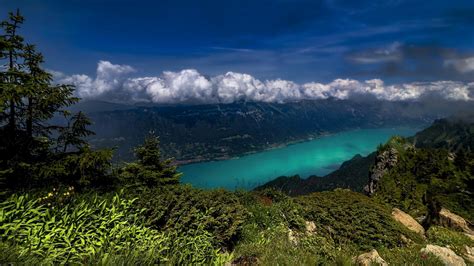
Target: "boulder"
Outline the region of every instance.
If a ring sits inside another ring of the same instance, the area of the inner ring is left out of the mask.
[[[298,245],[298,240],[294,231],[290,229],[288,229],[288,239],[292,244],[297,245]]]
[[[411,239],[407,238],[406,236],[402,234],[400,237],[400,239],[404,246],[408,246],[414,243]]]
[[[470,238],[470,239],[474,241],[474,235],[472,234],[464,233],[464,235],[465,235]]]
[[[470,263],[474,264],[474,247],[470,247],[466,245],[464,247],[463,253],[463,257]]]
[[[392,217],[397,221],[402,224],[410,230],[415,232],[421,235],[422,235],[426,234],[424,229],[413,217],[397,208],[392,209]]]
[[[312,221],[305,221],[305,225],[306,233],[309,235],[314,235],[312,234],[316,233],[316,226],[314,222]]]
[[[361,266],[380,265],[386,266],[388,265],[380,256],[377,251],[378,250],[373,249],[372,251],[359,255],[355,260],[355,264]]]
[[[447,227],[455,229],[460,230],[467,234],[474,235],[474,232],[466,220],[460,216],[453,213],[448,210],[449,209],[442,208],[439,213],[439,221],[441,226]]]
[[[431,254],[438,258],[444,265],[449,266],[465,266],[466,264],[463,259],[462,257],[458,256],[455,252],[448,248],[428,244],[425,248],[421,249],[421,253],[424,254]]]

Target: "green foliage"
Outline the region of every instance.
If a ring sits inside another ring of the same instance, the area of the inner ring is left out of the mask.
[[[159,145],[159,139],[153,135],[149,135],[145,140],[143,145],[139,146],[135,149],[135,154],[138,160],[136,162],[125,164],[127,165],[120,170],[120,175],[122,180],[128,185],[153,187],[164,185],[175,184],[179,183],[179,179],[181,174],[176,171],[176,165],[172,165],[172,159],[162,160]]]
[[[429,127],[417,133],[412,139],[416,146],[422,148],[427,148],[446,149],[452,152],[458,152],[462,150],[469,152],[474,152],[474,121],[472,118],[472,112],[463,112],[463,114],[458,114],[454,117],[437,120]]]
[[[318,232],[329,239],[331,239],[338,245],[346,245],[355,244],[360,250],[368,250],[381,247],[393,248],[403,244],[400,238],[402,234],[417,242],[421,241],[420,237],[413,233],[394,221],[391,217],[390,209],[382,205],[376,203],[369,198],[361,194],[349,191],[337,190],[339,191],[315,193],[310,195],[297,198],[295,201],[303,207],[301,212],[306,220],[314,221],[317,227]]]
[[[439,209],[441,207],[445,207],[463,216],[468,219],[472,220],[474,211],[474,200],[472,196],[473,190],[472,182],[473,178],[471,164],[474,164],[474,158],[469,154],[462,154],[463,159],[451,160],[452,155],[445,150],[439,149],[413,149],[411,150],[406,150],[403,154],[399,154],[397,165],[386,174],[382,178],[378,184],[378,189],[374,196],[377,201],[389,204],[408,212],[415,217],[428,214],[432,211],[437,212],[432,208]]]
[[[379,255],[390,265],[409,265],[432,266],[444,266],[445,264],[440,261],[437,257],[431,254],[421,254],[420,250],[426,246],[419,244],[415,244],[407,247],[398,247],[390,249],[384,248],[378,249]]]
[[[92,123],[82,112],[72,115],[64,109],[80,100],[73,96],[74,89],[71,85],[53,84],[52,75],[43,68],[44,59],[41,53],[37,52],[34,45],[26,44],[25,40],[17,33],[24,20],[19,11],[9,14],[9,18],[1,23],[0,27],[3,32],[0,36],[0,63],[5,66],[0,71],[0,182],[12,192],[16,190],[48,185],[62,182],[69,184],[89,186],[98,180],[103,181],[103,177],[107,175],[110,167],[111,151],[105,150],[95,152],[90,150],[84,138],[93,133],[86,128]],[[53,116],[62,115],[68,120],[66,126],[59,124],[51,124]],[[0,191],[4,196],[8,190]]]
[[[139,198],[136,205],[146,210],[143,214],[147,225],[156,229],[163,229],[168,231],[189,232],[200,229],[210,232],[213,236],[218,246],[228,247],[233,245],[239,235],[242,224],[246,216],[246,211],[237,198],[234,193],[223,190],[214,190],[208,191],[196,189],[189,186],[174,186],[160,187],[143,191],[138,191]]]
[[[214,236],[203,228],[204,224],[194,229],[184,231],[172,230],[162,232],[145,226],[142,222],[143,209],[137,209],[134,205],[134,200],[127,199],[119,194],[109,194],[102,196],[95,194],[86,194],[79,196],[67,196],[62,192],[53,191],[38,199],[30,195],[14,195],[0,205],[0,253],[11,252],[16,256],[6,256],[0,257],[2,262],[19,263],[32,262],[46,264],[68,263],[73,264],[104,264],[117,265],[169,263],[178,264],[188,263],[199,264],[207,264],[215,262],[222,262],[229,258],[229,254],[221,254],[218,248],[214,246],[215,241]]]
[[[87,146],[78,151],[51,158],[44,162],[38,163],[27,168],[32,169],[35,174],[33,181],[39,184],[36,186],[45,185],[54,185],[56,186],[61,184],[72,185],[78,188],[91,187],[105,187],[114,185],[115,180],[110,174],[112,169],[111,160],[114,151],[109,149],[105,149],[94,151]]]
[[[77,151],[88,145],[84,138],[94,134],[95,133],[86,128],[92,124],[90,119],[82,112],[79,112],[71,117],[69,120],[68,116],[70,115],[68,111],[63,113],[69,124],[65,127],[59,129],[59,136],[57,140],[58,144],[58,149],[62,144],[63,153],[67,152],[69,146],[73,146]]]
[[[247,229],[251,228],[255,231],[248,233],[249,237],[262,230],[275,227],[282,225],[286,226],[287,228],[300,229],[304,228],[304,220],[301,215],[301,210],[299,205],[295,203],[295,200],[276,190],[268,189],[260,192],[253,193],[254,203],[248,204],[246,207],[249,213],[246,223]]]
[[[133,249],[138,252],[150,252],[149,248],[152,247],[156,261],[165,261],[164,254],[168,248],[165,244],[167,237],[151,229],[139,225],[139,213],[132,211],[132,200],[126,200],[117,194],[108,199],[102,199],[95,195],[87,196],[76,199],[73,203],[55,208],[39,204],[39,199],[34,199],[31,195],[13,196],[1,204],[0,223],[0,232],[2,240],[16,245],[19,251],[19,257],[28,256],[34,256],[46,263],[76,263],[96,260],[103,257],[107,254],[125,251]]]
[[[258,264],[267,265],[312,265],[316,264],[333,265],[350,265],[350,257],[354,250],[348,250],[349,246],[341,247],[337,247],[332,239],[326,237],[316,232],[316,234],[306,234],[305,227],[304,211],[298,203],[298,199],[291,198],[277,191],[268,189],[263,191],[248,193],[239,192],[239,198],[243,198],[249,213],[242,228],[242,234],[241,239],[235,248],[234,257],[244,261],[258,261]],[[289,239],[290,229],[295,239],[296,243]]]
[[[312,236],[302,235],[296,244],[292,242],[288,239],[288,228],[282,225],[263,230],[254,236],[251,241],[246,241],[239,244],[236,248],[234,256],[238,258],[247,258],[247,260],[254,258],[257,260],[259,265],[350,265],[351,257],[354,252],[346,249],[340,250],[335,247],[333,243],[329,242],[326,238],[319,236]]]
[[[404,154],[407,149],[408,146],[410,146],[409,142],[404,138],[400,136],[393,136],[384,144],[379,146],[377,150],[378,152],[382,152],[389,149],[393,148],[394,149],[399,153],[397,154]]]
[[[454,251],[458,254],[463,254],[464,250],[464,246],[474,246],[474,241],[463,233],[450,230],[449,229],[437,226],[433,226],[427,231],[427,235],[430,242],[436,245],[443,246],[448,246]]]

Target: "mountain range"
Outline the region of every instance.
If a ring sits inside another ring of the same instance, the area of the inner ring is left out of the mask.
[[[150,104],[141,104],[131,105],[93,101],[83,101],[73,107],[72,111],[81,110],[86,112],[93,121],[92,129],[97,134],[88,140],[96,147],[116,147],[115,161],[127,161],[132,159],[132,148],[139,144],[149,132],[153,132],[160,137],[163,155],[167,157],[174,157],[179,164],[207,160],[225,159],[274,147],[315,138],[325,134],[360,128],[371,128],[397,126],[427,126],[435,119],[446,116],[470,105],[466,102],[458,104],[453,108],[449,103],[429,104],[422,102],[398,102],[361,100],[341,100],[329,99],[327,100],[306,101],[290,103],[265,103],[241,102],[229,104],[197,105],[180,105],[158,106]]]

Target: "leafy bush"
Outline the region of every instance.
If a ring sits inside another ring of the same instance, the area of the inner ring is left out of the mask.
[[[460,232],[453,231],[446,228],[441,227],[437,226],[432,226],[427,232],[428,240],[434,244],[442,246],[448,246],[452,249],[458,254],[462,254],[464,245],[470,246],[474,246],[474,241],[467,236]]]
[[[455,212],[472,221],[474,218],[474,200],[472,196],[473,190],[472,181],[474,176],[470,168],[470,164],[474,164],[474,156],[469,155],[458,154],[458,160],[452,161],[452,155],[445,150],[435,149],[412,149],[400,154],[396,166],[383,176],[378,184],[378,189],[374,196],[377,201],[399,208],[409,213],[414,216],[429,215],[441,207],[445,207]],[[462,163],[459,162],[461,156],[464,158]]]
[[[34,199],[31,195],[13,196],[6,201],[0,204],[1,209],[0,216],[0,232],[2,240],[17,246],[19,257],[28,256],[33,256],[48,263],[74,263],[94,261],[109,254],[124,252],[130,250],[153,257],[153,261],[166,261],[165,253],[169,248],[165,243],[169,241],[167,236],[154,230],[145,227],[139,224],[139,213],[131,211],[133,200],[122,199],[120,195],[116,194],[107,200],[96,195],[91,195],[84,198],[78,198],[72,203],[59,208],[48,207],[39,203],[39,199]]]
[[[380,255],[389,265],[409,265],[432,266],[444,266],[445,264],[440,261],[435,255],[431,254],[421,254],[420,250],[426,246],[424,245],[417,244],[407,247],[398,247],[390,249],[386,248],[377,249]]]
[[[120,194],[108,194],[104,195],[90,194],[69,197],[54,191],[43,197],[37,198],[31,195],[13,195],[7,200],[0,204],[0,254],[0,263],[39,264],[54,264],[58,263],[85,264],[124,265],[167,263],[181,264],[186,263],[201,264],[218,263],[222,264],[231,258],[228,253],[222,253],[215,246],[216,241],[214,235],[204,229],[203,223],[195,228],[183,229],[183,231],[171,230],[163,232],[144,226],[142,221],[143,209],[137,209],[134,203],[136,199],[126,199]]]
[[[254,203],[246,206],[249,213],[246,223],[256,227],[257,230],[262,230],[283,225],[287,227],[287,228],[300,229],[304,228],[304,220],[300,213],[300,206],[296,204],[294,199],[287,196],[283,193],[276,190],[271,189],[269,190],[261,191],[252,193],[254,198],[255,198]]]
[[[236,258],[249,259],[254,258],[261,265],[348,265],[350,264],[350,258],[352,251],[337,249],[334,244],[322,236],[312,235],[311,236],[303,234],[297,238],[297,244],[290,241],[288,235],[288,228],[284,225],[280,225],[256,231],[252,229],[248,232],[252,234],[245,234],[242,242],[237,245],[234,252]],[[251,227],[250,223],[247,227]]]
[[[241,229],[241,226],[246,216],[245,208],[240,204],[239,200],[234,193],[223,190],[214,190],[208,191],[196,189],[189,186],[182,185],[161,187],[139,191],[139,200],[136,202],[138,207],[146,210],[143,214],[146,224],[152,228],[162,230],[179,232],[183,234],[200,228],[212,234],[218,246],[225,247],[231,247],[236,241]]]
[[[392,248],[401,245],[402,243],[400,238],[402,234],[417,242],[421,241],[420,237],[400,225],[391,218],[390,209],[374,202],[370,198],[358,193],[344,190],[337,190],[337,191],[314,193],[310,195],[296,198],[296,202],[302,206],[301,213],[306,220],[314,221],[316,225],[318,234],[333,240],[337,246],[355,245],[361,250],[369,250],[373,248],[384,247]]]

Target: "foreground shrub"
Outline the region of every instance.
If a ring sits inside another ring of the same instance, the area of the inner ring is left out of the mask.
[[[390,265],[402,265],[437,266],[444,266],[445,264],[440,261],[435,255],[431,254],[421,254],[419,251],[427,245],[415,244],[408,247],[399,247],[391,249],[386,248],[382,248],[378,249],[380,256]]]
[[[474,246],[474,241],[464,234],[460,232],[453,231],[449,229],[442,227],[437,226],[433,226],[427,231],[427,235],[430,242],[436,245],[443,246],[448,246],[454,251],[458,254],[462,254],[464,251],[464,246]]]
[[[92,195],[87,198],[78,198],[72,203],[59,208],[48,207],[39,203],[39,200],[29,195],[19,196],[15,195],[1,204],[0,219],[0,232],[2,239],[16,246],[19,252],[19,256],[32,255],[51,263],[73,263],[89,261],[109,253],[118,253],[132,249],[146,256],[153,256],[153,260],[160,261],[165,261],[164,253],[170,248],[165,245],[169,241],[166,236],[156,231],[140,225],[138,221],[139,213],[131,212],[133,200],[123,199],[116,193],[109,199],[104,199],[96,195]]]
[[[470,221],[474,221],[474,197],[472,197],[474,186],[472,186],[474,178],[474,173],[471,167],[474,163],[474,154],[461,152],[455,155],[446,150],[438,149],[418,148],[416,149],[408,149],[399,153],[396,166],[388,171],[379,181],[377,191],[372,197],[377,201],[399,208],[415,217],[426,216],[430,218],[425,221],[429,226],[432,219],[437,214],[442,206],[462,216]],[[395,145],[391,142],[385,145]],[[453,160],[453,156],[458,159]]]
[[[92,264],[128,265],[133,264],[180,263],[187,263],[206,264],[226,260],[226,255],[220,253],[218,249],[214,247],[215,240],[213,235],[201,227],[188,230],[184,233],[176,231],[161,232],[147,227],[143,224],[142,219],[143,210],[138,210],[134,205],[135,200],[123,198],[121,194],[100,195],[96,194],[88,194],[77,197],[64,198],[55,196],[55,192],[51,192],[46,196],[37,198],[31,195],[14,195],[7,200],[0,204],[0,245],[0,263],[39,264],[75,264],[79,263]]]
[[[143,216],[147,225],[154,229],[165,230],[169,232],[175,231],[181,234],[195,230],[203,230],[211,233],[216,243],[216,247],[229,247],[233,245],[237,239],[241,229],[241,226],[246,216],[245,208],[240,204],[239,200],[234,193],[223,190],[216,190],[208,191],[196,189],[189,186],[178,185],[180,186],[166,186],[139,192],[139,199],[137,203],[138,208],[145,209]]]
[[[302,213],[306,220],[314,221],[317,227],[317,231],[321,234],[332,240],[338,245],[356,244],[360,250],[369,250],[373,248],[386,247],[390,248],[402,245],[401,236],[402,234],[417,242],[421,241],[420,237],[406,229],[391,218],[390,209],[386,208],[382,205],[376,203],[369,198],[361,194],[349,191],[337,191],[314,193],[310,195],[296,198],[296,202],[302,206]]]

